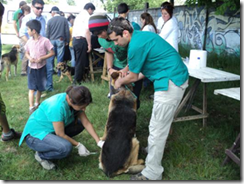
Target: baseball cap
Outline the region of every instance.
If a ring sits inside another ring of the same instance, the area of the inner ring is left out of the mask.
[[[51,13],[53,11],[59,11],[59,8],[57,6],[53,6],[55,7],[52,7],[51,11],[48,13]]]

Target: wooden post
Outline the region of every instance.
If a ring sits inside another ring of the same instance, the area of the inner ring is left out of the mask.
[[[148,12],[149,7],[149,3],[147,2],[146,1],[145,6],[144,12]]]
[[[114,7],[114,17],[112,18],[115,18],[116,12],[116,7]]]

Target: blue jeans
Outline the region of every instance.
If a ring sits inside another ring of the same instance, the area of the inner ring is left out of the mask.
[[[70,52],[71,56],[71,67],[75,67],[75,55],[73,47],[69,47]]]
[[[46,90],[49,91],[53,91],[53,78],[54,64],[54,60],[56,55],[57,58],[57,63],[62,62],[63,60],[64,54],[65,42],[58,39],[56,40],[50,40],[53,46],[54,46],[53,50],[54,49],[55,55],[49,58],[48,57],[46,66],[47,70],[47,79]],[[60,70],[58,74],[60,77]]]
[[[51,134],[46,135],[43,140],[34,137],[29,134],[25,137],[26,145],[27,143],[28,147],[35,151],[37,151],[39,156],[43,159],[47,160],[54,159],[61,159],[67,157],[71,152],[73,147],[71,143],[65,139],[58,136],[54,134],[50,133]],[[71,137],[72,137],[78,134],[84,130],[82,123],[78,120],[77,124],[74,122],[69,125],[65,128],[65,134]]]

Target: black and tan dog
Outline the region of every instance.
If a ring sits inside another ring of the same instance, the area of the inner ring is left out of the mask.
[[[136,137],[134,137],[136,129],[136,99],[130,90],[126,90],[125,88],[121,88],[119,92],[113,95],[112,95],[109,106],[109,115],[105,129],[104,135],[101,139],[105,141],[99,157],[99,168],[103,170],[107,177],[112,177],[124,173],[137,173],[141,171],[144,167],[144,160],[138,159],[139,147],[139,142]]]
[[[68,63],[65,62],[59,62],[56,67],[58,71],[59,70],[61,71],[61,75],[58,82],[59,82],[64,78],[62,77],[67,76],[72,84],[73,80],[72,79],[73,74],[74,76],[75,71],[74,67],[72,67],[66,64]]]
[[[18,45],[14,45],[10,51],[11,52],[2,55],[1,62],[0,72],[0,76],[1,78],[1,73],[2,73],[5,67],[6,67],[6,76],[5,74],[6,81],[8,81],[8,77],[11,76],[11,65],[14,65],[14,73],[15,77],[17,75],[17,71],[18,57],[20,50],[20,46]]]

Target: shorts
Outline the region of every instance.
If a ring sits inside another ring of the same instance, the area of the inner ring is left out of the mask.
[[[41,91],[39,92],[45,91],[46,87],[47,78],[46,71],[46,66],[45,64],[42,68],[38,69],[33,69],[28,66],[28,72],[27,70],[28,76],[28,89],[30,90]]]

